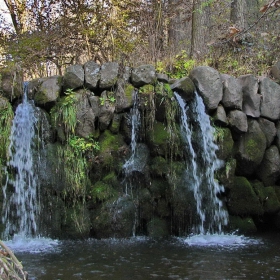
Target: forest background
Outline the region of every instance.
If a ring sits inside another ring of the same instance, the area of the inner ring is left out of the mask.
[[[108,61],[115,61],[128,66],[137,66],[148,63],[155,65],[157,70],[178,78],[187,75],[192,68],[198,65],[208,65],[217,69],[218,71],[236,76],[242,74],[269,75],[270,67],[279,60],[280,48],[280,27],[279,23],[280,15],[280,0],[274,0],[94,0],[2,0],[0,11],[0,66],[7,71],[22,71],[27,79],[55,75],[62,75],[66,67],[72,64],[78,63],[82,64],[89,60],[93,60],[101,64]]]

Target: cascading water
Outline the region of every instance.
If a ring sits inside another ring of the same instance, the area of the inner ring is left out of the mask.
[[[139,131],[141,120],[140,112],[138,106],[138,93],[136,90],[134,93],[134,99],[133,106],[130,113],[131,115],[131,127],[132,125],[131,134],[131,141],[130,145],[131,149],[131,155],[129,159],[124,163],[123,168],[125,175],[124,181],[126,190],[125,191],[127,195],[128,193],[128,187],[129,181],[128,179],[131,174],[133,170],[137,169],[136,165],[137,163],[135,160],[136,156],[138,131]]]
[[[11,131],[9,151],[9,156],[10,160],[8,161],[7,168],[12,175],[7,175],[7,181],[5,187],[3,188],[4,196],[4,201],[2,221],[6,227],[4,235],[7,238],[15,233],[22,236],[27,237],[36,236],[38,230],[37,223],[37,218],[39,213],[38,184],[37,176],[34,170],[34,158],[33,151],[35,147],[34,138],[36,132],[36,128],[38,120],[36,116],[36,108],[27,98],[27,83],[24,86],[24,91],[23,102],[17,107],[14,118]]]
[[[228,220],[228,216],[227,212],[223,207],[223,203],[216,195],[224,191],[223,186],[220,186],[214,178],[214,172],[221,166],[221,162],[217,158],[215,153],[217,149],[216,145],[213,141],[213,129],[211,126],[209,117],[205,112],[205,107],[202,98],[195,92],[195,97],[191,104],[188,106],[179,94],[175,93],[175,96],[181,109],[181,134],[186,146],[187,160],[186,164],[185,181],[188,182],[193,192],[196,203],[196,208],[199,219],[199,225],[195,227],[194,231],[199,234],[214,233],[222,234],[222,226],[227,224]],[[190,118],[187,117],[190,112]]]

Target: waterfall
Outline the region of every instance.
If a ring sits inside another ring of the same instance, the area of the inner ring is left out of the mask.
[[[24,85],[24,91],[23,102],[17,107],[11,130],[9,152],[9,160],[6,167],[10,174],[7,174],[7,178],[6,183],[3,189],[4,195],[4,200],[2,221],[6,228],[4,234],[5,238],[11,236],[15,233],[27,237],[36,236],[38,231],[37,218],[39,213],[38,184],[38,180],[36,172],[34,168],[34,159],[35,157],[32,151],[35,150],[34,136],[35,136],[38,129],[37,125],[38,121],[36,112],[36,108],[27,98],[27,84]]]
[[[131,141],[130,145],[131,149],[131,155],[129,159],[124,163],[123,168],[125,175],[124,181],[125,183],[126,189],[125,191],[127,195],[128,193],[128,178],[135,169],[137,170],[137,162],[135,161],[137,149],[137,144],[138,132],[140,128],[141,120],[140,112],[138,106],[138,93],[136,90],[134,93],[134,99],[133,106],[130,113],[131,117],[131,127],[132,125],[131,134]]]
[[[196,93],[193,101],[188,106],[179,94],[175,93],[175,96],[181,109],[181,133],[184,143],[185,141],[186,159],[186,163],[185,180],[193,192],[196,203],[196,209],[199,219],[199,223],[195,227],[195,232],[201,234],[212,233],[222,233],[222,226],[227,224],[228,220],[228,213],[223,207],[223,203],[216,195],[224,191],[224,189],[214,178],[215,171],[221,166],[221,162],[217,159],[216,154],[217,146],[213,141],[213,136],[214,130],[211,126],[209,117],[205,112],[205,107],[202,98]]]

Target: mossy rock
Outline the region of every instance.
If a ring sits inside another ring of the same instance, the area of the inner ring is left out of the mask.
[[[151,179],[151,184],[148,186],[152,196],[154,199],[157,198],[165,197],[167,193],[169,186],[168,182],[164,179],[160,180],[161,179],[153,179],[152,181]]]
[[[230,158],[226,160],[222,168],[216,171],[215,175],[220,184],[222,184],[225,188],[229,189],[233,187],[235,174],[236,165],[236,161],[234,158]]]
[[[162,219],[155,217],[149,222],[147,226],[148,236],[152,237],[153,238],[158,238],[167,237],[169,234],[167,223],[164,219]]]
[[[250,182],[253,188],[261,203],[262,205],[264,202],[266,197],[265,194],[265,188],[263,183],[257,180]]]
[[[157,83],[155,87],[155,91],[156,95],[158,95],[162,97],[171,98],[175,95],[174,94],[169,84],[168,83],[164,83],[158,82],[160,83]]]
[[[97,209],[93,212],[91,217],[92,227],[92,233],[93,237],[102,238],[108,238],[112,237],[117,238],[124,238],[132,236],[133,227],[135,223],[135,206],[133,201],[128,197],[120,197],[116,200],[117,199],[112,199],[107,202],[102,204],[99,209]]]
[[[235,177],[234,180],[234,184],[232,188],[230,190],[228,202],[227,204],[228,208],[230,214],[235,215],[246,216],[263,215],[263,209],[261,204],[249,181],[244,177]]]
[[[102,181],[97,181],[92,187],[90,191],[91,198],[95,201],[106,201],[113,197],[117,197],[118,193],[111,185],[106,183]]]
[[[150,165],[150,171],[152,176],[159,176],[161,177],[167,174],[169,170],[169,166],[166,159],[160,156],[156,156],[158,157],[153,158]]]
[[[87,238],[89,237],[90,229],[90,222],[89,213],[85,205],[76,203],[78,204],[75,205],[70,208],[65,208],[65,218],[61,229],[65,238],[75,238],[73,239],[82,238]]]
[[[280,211],[280,203],[277,197],[275,190],[275,188],[271,186],[272,187],[265,187],[264,190],[264,194],[265,198],[264,203],[264,207],[263,205],[264,211],[265,213],[272,214],[276,213]]]
[[[100,136],[99,140],[100,150],[98,155],[100,163],[104,168],[111,170],[115,167],[117,167],[118,159],[118,148],[124,145],[123,137],[119,134],[112,134],[109,130],[105,130]]]
[[[257,232],[257,228],[252,218],[251,217],[243,218],[242,218],[238,216],[230,216],[229,222],[229,226],[230,230],[234,230],[232,231],[238,230],[239,233],[246,234],[253,233]]]
[[[226,128],[217,127],[215,131],[214,137],[216,137],[216,141],[219,149],[218,149],[216,153],[218,158],[222,160],[226,160],[234,155],[233,154],[234,141],[233,141],[230,129]]]
[[[149,144],[148,144],[152,154],[160,156],[165,156],[168,154],[169,142],[169,137],[168,133],[164,124],[160,122],[155,122],[152,133],[151,131],[149,135]]]
[[[142,94],[150,94],[155,92],[155,87],[152,85],[148,84],[146,85],[145,85],[139,88],[139,93]]]

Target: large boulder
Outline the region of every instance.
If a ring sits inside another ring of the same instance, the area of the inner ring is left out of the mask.
[[[226,74],[221,74],[221,76],[223,83],[223,94],[222,103],[225,108],[230,109],[236,109],[241,110],[242,108],[243,95],[242,94],[242,87],[238,79]]]
[[[258,92],[258,79],[254,77],[255,76],[248,74],[250,75],[245,75],[238,77],[238,80],[242,88],[243,96],[243,104],[242,109],[244,113],[248,116],[254,117],[257,118],[260,116],[260,110],[261,96]]]
[[[230,190],[227,203],[228,209],[230,214],[234,215],[247,216],[254,215],[252,216],[263,215],[263,209],[258,197],[254,191],[249,181],[244,177],[235,177],[233,186]]]
[[[248,131],[240,136],[235,146],[236,152],[235,156],[237,160],[237,168],[236,172],[240,175],[249,175],[253,173],[262,161],[265,152],[266,146],[266,138],[259,125],[257,121],[252,119],[248,119]]]
[[[278,149],[275,145],[272,145],[271,147],[267,149],[264,155],[264,157],[258,169],[257,175],[259,179],[261,179],[265,186],[271,186],[275,184],[278,179],[280,175],[280,157]]]
[[[268,78],[264,77],[260,78],[260,93],[262,97],[261,110],[261,116],[269,119],[273,121],[278,120],[280,117],[280,85],[279,85]]]
[[[198,91],[198,93],[202,96],[205,105],[208,110],[213,110],[217,109],[219,103],[222,99],[223,95],[223,85],[222,80],[218,71],[210,67],[206,66],[200,66],[193,69],[190,74],[190,77],[193,81]]]
[[[48,108],[52,106],[57,100],[59,97],[62,90],[62,77],[58,76],[51,76],[53,77],[41,78],[40,78],[34,81],[30,82],[29,87],[29,96],[33,96],[36,105],[37,105],[44,108]]]
[[[150,65],[143,65],[133,69],[131,75],[131,80],[132,84],[136,87],[140,87],[146,84],[155,84],[155,83],[157,79],[156,72],[154,66]]]
[[[84,84],[84,69],[82,65],[76,64],[77,65],[72,65],[67,68],[63,78],[64,79],[63,86],[66,89],[74,89],[81,88]]]
[[[19,73],[15,72],[10,72],[4,71],[6,72],[1,72],[0,77],[0,90],[1,94],[9,100],[13,100],[22,96],[23,92],[23,79],[21,75]]]
[[[176,92],[186,101],[188,101],[194,98],[195,87],[193,82],[192,81],[189,77],[185,77],[178,80],[176,80],[176,82],[171,85],[171,89]]]
[[[233,110],[228,113],[228,120],[229,124],[234,131],[235,132],[239,133],[243,133],[247,132],[248,128],[248,125],[247,118],[246,114],[241,111],[237,110]]]
[[[115,92],[116,100],[116,112],[118,113],[126,110],[132,107],[133,105],[134,100],[135,90],[134,86],[128,83],[123,79],[119,79],[117,83],[117,87]]]
[[[259,118],[258,121],[259,125],[261,129],[265,135],[267,142],[267,147],[269,147],[272,143],[276,135],[276,127],[274,123],[274,122],[268,120],[264,118]]]
[[[82,89],[76,92],[77,102],[77,119],[76,134],[80,136],[85,138],[90,136],[94,134],[95,130],[95,120],[97,116],[93,109],[92,110],[91,104],[88,98],[92,95],[90,91],[84,90]]]
[[[84,64],[85,83],[86,88],[90,89],[91,90],[95,89],[98,87],[98,83],[100,79],[100,65],[96,63],[93,61],[88,61],[88,62]]]
[[[102,89],[112,89],[115,85],[118,79],[119,68],[119,64],[116,62],[106,62],[108,63],[104,63],[101,67],[100,74],[100,79],[99,88]]]
[[[224,107],[220,104],[217,108],[217,109],[213,115],[213,119],[215,123],[216,124],[222,126],[227,126],[228,124],[228,120]]]

